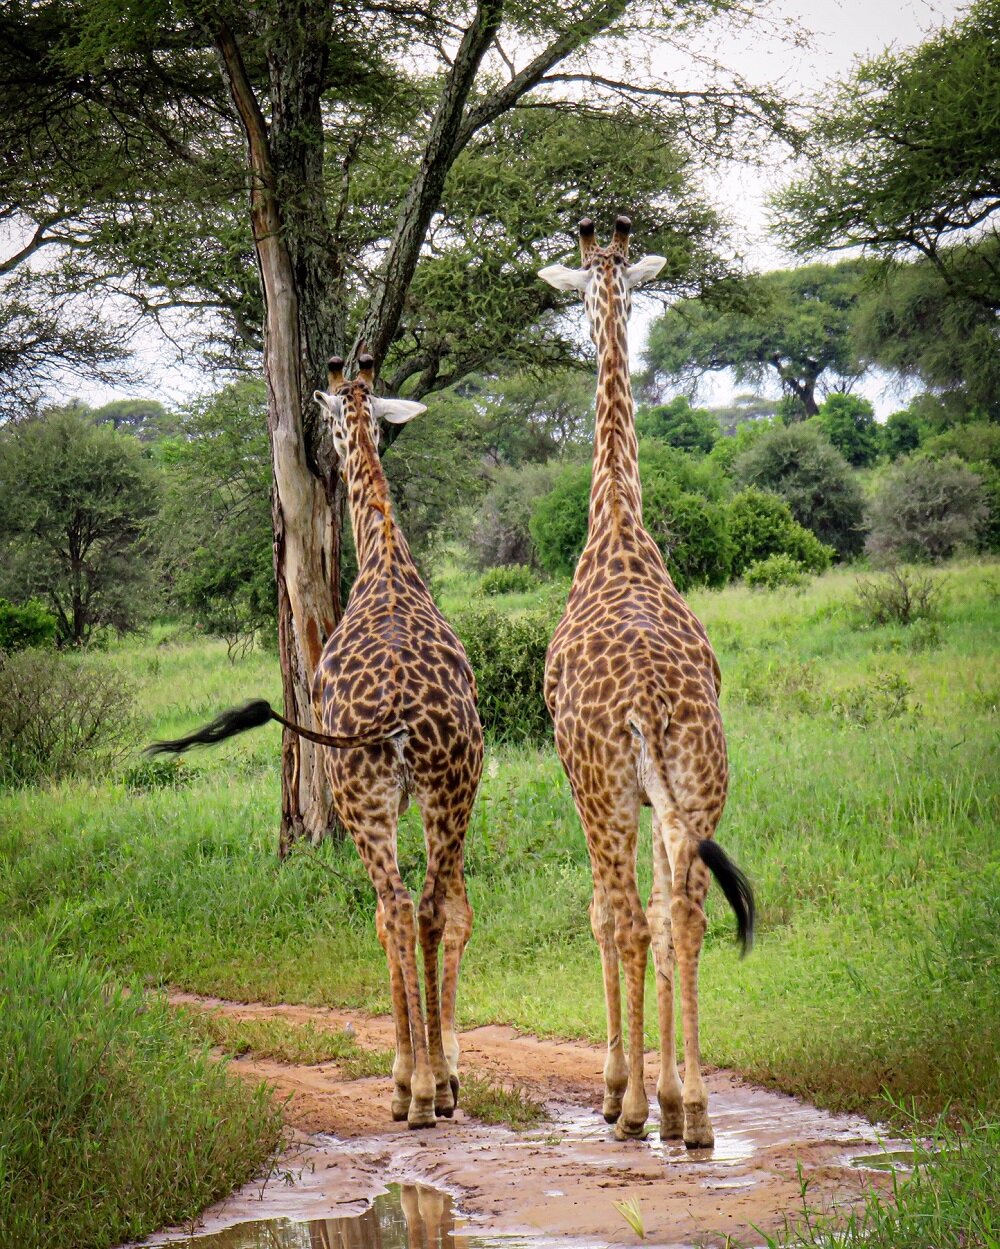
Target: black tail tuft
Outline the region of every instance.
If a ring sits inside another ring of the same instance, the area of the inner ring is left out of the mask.
[[[698,854],[717,880],[737,919],[738,937],[742,947],[741,957],[745,957],[752,947],[755,921],[755,899],[749,880],[744,874],[729,858],[723,849],[714,840],[702,839],[698,846]]]
[[[199,730],[183,738],[156,742],[146,748],[146,753],[152,755],[169,752],[178,753],[192,747],[213,745],[239,733],[262,726],[276,716],[266,700],[255,700],[225,712]]]

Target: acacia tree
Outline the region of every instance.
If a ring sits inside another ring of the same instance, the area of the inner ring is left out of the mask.
[[[691,382],[711,371],[731,369],[739,383],[761,384],[769,375],[778,379],[785,393],[795,398],[801,418],[818,413],[817,389],[848,391],[863,371],[855,359],[850,338],[851,315],[862,288],[863,267],[854,261],[834,266],[814,265],[726,283],[704,297],[678,301],[652,327],[644,356],[650,392],[660,395],[669,384]]]
[[[112,290],[150,316],[223,312],[223,321],[209,319],[224,353],[260,348],[267,382],[280,647],[287,717],[310,720],[310,674],[337,619],[342,499],[331,448],[309,402],[331,348],[372,351],[390,388],[418,396],[490,363],[566,361],[572,344],[539,323],[554,297],[533,279],[537,266],[569,245],[572,220],[598,205],[618,205],[627,186],[636,225],[652,247],[674,258],[670,278],[682,290],[705,268],[715,218],[689,194],[681,128],[697,128],[700,147],[724,146],[739,119],[777,123],[774,101],[743,89],[671,90],[626,62],[630,46],[657,36],[682,40],[687,26],[710,16],[750,11],[737,0],[698,0],[666,7],[627,0],[525,7],[500,0],[454,5],[432,0],[371,0],[362,7],[328,0],[264,0],[251,8],[219,0],[169,0],[153,8],[133,0],[8,0],[2,7],[0,58],[12,90],[2,147],[15,158],[4,173],[5,201],[35,225],[36,248],[53,248],[68,288]],[[302,832],[318,838],[331,819],[315,748],[288,733],[284,736],[281,848]],[[589,75],[582,53],[599,41],[622,68],[620,77]],[[248,218],[237,206],[248,194]]]
[[[861,247],[884,259],[926,257],[951,289],[994,310],[1000,307],[1000,267],[997,263],[997,213],[1000,208],[1000,89],[1000,0],[975,0],[963,17],[911,50],[885,53],[862,63],[850,77],[816,103],[807,141],[810,157],[808,173],[775,197],[777,232],[788,247],[804,256],[832,248]],[[970,267],[952,246],[958,240],[993,243],[993,260],[980,267]]]

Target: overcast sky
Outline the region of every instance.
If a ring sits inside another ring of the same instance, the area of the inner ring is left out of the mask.
[[[966,5],[955,0],[787,0],[775,0],[771,10],[778,30],[786,19],[812,35],[805,46],[794,46],[787,40],[763,33],[760,28],[723,38],[705,36],[705,50],[752,82],[777,84],[789,98],[806,101],[827,82],[847,74],[856,60],[893,46],[899,48],[912,45],[943,24],[949,24]],[[788,180],[793,171],[782,151],[775,150],[773,163],[766,169],[733,165],[706,180],[710,197],[732,221],[735,247],[757,269],[789,266],[795,259],[784,255],[766,233],[766,201],[769,192]],[[146,384],[113,391],[99,387],[79,386],[80,396],[93,405],[123,396],[148,395],[173,406],[211,388],[211,380],[178,366],[150,341],[140,353]],[[887,389],[884,379],[871,379],[861,388],[882,416],[900,405],[900,394]],[[734,394],[733,382],[726,375],[705,382],[698,395],[704,402],[724,402]],[[633,352],[639,354],[652,312],[637,306],[632,325]],[[672,52],[663,58],[663,71],[674,79],[695,73]]]

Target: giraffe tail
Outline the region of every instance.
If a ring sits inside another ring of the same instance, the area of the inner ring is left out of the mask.
[[[633,711],[628,720],[630,731],[638,743],[637,773],[654,811],[654,827],[669,822],[686,833],[696,855],[712,873],[735,914],[737,925],[737,938],[741,948],[741,959],[750,952],[753,942],[756,912],[755,896],[749,879],[733,862],[721,846],[709,837],[699,837],[690,827],[684,812],[674,797],[665,768],[652,758],[647,737],[637,714]],[[671,865],[675,871],[682,865]]]
[[[363,733],[351,735],[330,735],[298,725],[279,714],[264,700],[253,700],[239,707],[229,709],[201,728],[181,738],[155,742],[145,749],[145,754],[177,753],[193,747],[214,745],[235,735],[259,727],[273,720],[299,735],[319,744],[335,748],[346,748],[377,744],[402,738],[407,732],[404,724],[383,725]]]

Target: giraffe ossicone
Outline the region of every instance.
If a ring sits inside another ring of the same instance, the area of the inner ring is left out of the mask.
[[[603,966],[608,1038],[603,1111],[619,1139],[641,1135],[649,1112],[643,1073],[644,986],[650,944],[655,963],[660,1037],[660,1071],[657,1085],[661,1138],[682,1137],[691,1149],[714,1144],[699,1054],[697,973],[705,926],[704,901],[711,871],[734,909],[745,952],[753,938],[754,900],[749,883],[712,838],[722,814],[728,783],[726,749],[718,702],[722,676],[704,629],[674,586],[657,546],[644,527],[628,357],[627,326],[633,288],[662,271],[664,257],[648,256],[628,264],[630,219],[619,216],[610,242],[601,248],[589,218],[579,224],[582,268],[550,265],[538,275],[560,290],[577,290],[582,296],[598,358],[595,439],[587,541],[576,569],[565,612],[549,645],[545,674],[545,699],[554,723],[557,750],[566,771],[587,841],[594,886],[590,915]],[[653,889],[646,909],[640,902],[636,877],[638,821],[642,805],[653,807]],[[684,1081],[681,1085],[674,1051],[674,968],[679,974],[684,1046]],[[620,970],[626,982],[628,1057],[622,1039]]]

